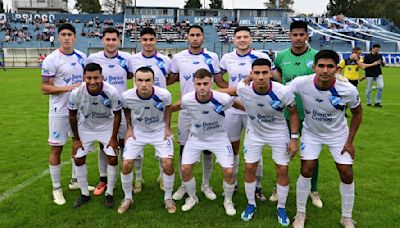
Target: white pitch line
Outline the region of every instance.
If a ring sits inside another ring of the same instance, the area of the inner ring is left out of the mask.
[[[22,190],[28,186],[32,184],[38,180],[48,175],[49,175],[49,168],[47,168],[37,175],[17,185],[9,190],[5,192],[0,195],[0,202],[1,202],[7,199],[13,195],[14,194]],[[71,159],[68,161],[63,162],[62,161],[61,166],[65,166],[66,165],[71,164]]]

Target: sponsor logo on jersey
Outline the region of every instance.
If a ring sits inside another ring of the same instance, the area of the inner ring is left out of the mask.
[[[236,76],[231,76],[231,80],[234,82],[237,78]]]
[[[144,119],[139,117],[135,119],[138,121],[140,122]]]
[[[245,62],[241,62],[240,64],[239,62],[239,66],[243,66],[247,64]]]
[[[193,61],[192,64],[197,65],[201,62],[198,61]]]
[[[199,124],[195,124],[196,129],[197,128],[199,128],[203,125]]]
[[[220,126],[219,122],[217,121],[213,122],[203,122],[202,127],[203,127],[203,131],[207,131],[219,128]]]
[[[157,116],[153,117],[145,117],[144,121],[145,119],[145,124],[150,124],[154,123],[159,122],[159,117]]]
[[[190,81],[188,80],[193,76],[191,75],[184,75],[183,77],[186,81]]]
[[[307,114],[311,114],[311,111],[307,110],[309,109],[304,109],[305,113]]]
[[[248,114],[250,115],[248,115],[251,120],[254,120],[255,118],[255,116]]]
[[[312,119],[317,121],[324,122],[331,122],[333,120],[332,116],[333,115],[329,113],[325,113],[319,112],[315,110],[313,110],[312,113]]]
[[[270,123],[275,122],[276,119],[273,114],[264,115],[258,114],[257,115],[257,119],[259,123]]]
[[[112,64],[111,64],[107,66],[109,67],[107,68],[114,68],[116,66]]]

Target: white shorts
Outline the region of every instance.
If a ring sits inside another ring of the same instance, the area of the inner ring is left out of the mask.
[[[289,141],[289,137],[283,138],[279,138],[274,141],[264,140],[267,138],[257,137],[253,136],[255,135],[250,134],[246,134],[244,142],[244,155],[245,163],[253,163],[258,162],[262,158],[262,154],[263,148],[266,145],[270,146],[272,150],[272,158],[275,163],[279,165],[285,165],[285,166],[289,165],[290,159],[290,154],[287,150]]]
[[[178,143],[181,145],[185,145],[185,144],[188,139],[190,134],[191,122],[191,118],[189,114],[186,110],[183,110],[179,112],[178,121]]]
[[[190,136],[184,148],[182,155],[182,164],[193,164],[200,161],[200,157],[204,150],[211,151],[216,157],[216,161],[224,168],[232,168],[233,164],[234,156],[232,147],[226,133],[221,135],[210,140],[202,140],[194,136]]]
[[[71,125],[70,127],[69,117],[67,116],[56,117],[54,116],[49,116],[49,136],[48,141],[49,145],[54,146],[61,146],[65,145],[67,141],[69,136],[72,136]]]
[[[111,138],[112,134],[112,130],[108,131],[94,132],[91,132],[79,131],[79,135],[83,145],[84,150],[80,149],[79,148],[75,157],[78,158],[86,156],[89,152],[93,151],[93,146],[97,140],[98,141],[104,145],[104,149],[103,149],[106,155],[111,156],[117,156],[114,151],[113,148],[108,146],[109,141]]]
[[[123,160],[127,159],[132,160],[139,158],[144,158],[144,147],[148,144],[153,145],[155,149],[157,159],[158,158],[173,158],[174,153],[173,138],[171,137],[164,141],[164,129],[156,132],[142,132],[135,130],[134,134],[136,139],[131,138],[133,137],[128,138],[124,148],[123,156]]]
[[[326,140],[316,140],[314,137],[313,139],[306,135],[302,135],[301,139],[300,150],[300,156],[301,160],[317,160],[324,144],[327,145],[336,163],[341,164],[353,164],[353,160],[349,153],[341,154],[344,146],[347,140],[347,135],[344,136],[332,142],[326,142]],[[323,142],[325,143],[318,143]]]
[[[237,113],[233,111],[229,108],[225,113],[225,127],[230,141],[233,142],[239,141],[241,139],[242,131],[243,130],[247,128],[247,118],[248,118],[247,114],[243,114]]]

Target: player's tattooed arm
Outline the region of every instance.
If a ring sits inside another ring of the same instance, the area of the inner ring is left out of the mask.
[[[224,80],[223,76],[225,75],[226,71],[222,71],[221,73],[217,74],[214,75],[214,80],[218,87],[223,88],[228,88],[229,84],[228,81]]]
[[[181,101],[179,101],[171,105],[171,110],[172,112],[176,112],[181,110]]]
[[[177,73],[171,73],[173,72],[169,73],[169,74],[167,78],[167,85],[173,84],[174,83],[178,81],[179,81],[179,74]]]
[[[125,144],[127,140],[127,139],[131,137],[134,139],[135,139],[135,137],[133,131],[133,127],[131,117],[131,110],[127,108],[124,108],[124,112],[127,124],[127,131],[125,137]]]
[[[355,149],[353,143],[353,141],[360,125],[362,120],[362,109],[361,104],[355,108],[351,109],[352,115],[352,117],[350,122],[349,133],[347,141],[341,153],[343,154],[346,152],[350,154],[353,160],[355,157]]]
[[[164,140],[165,140],[169,137],[171,137],[171,127],[170,129],[171,123],[172,109],[172,105],[169,105],[165,106],[165,129]]]
[[[69,110],[69,119],[73,136],[72,155],[72,157],[75,157],[76,154],[78,149],[81,148],[83,149],[82,143],[80,139],[78,129],[77,110]]]
[[[290,153],[291,157],[294,157],[298,151],[299,150],[298,146],[299,128],[299,118],[296,106],[294,100],[291,106],[290,104],[287,108],[289,112],[289,117],[291,137],[288,147],[288,152]],[[292,137],[292,135],[294,136],[296,137]]]
[[[233,102],[232,108],[233,107],[240,110],[245,111],[246,111],[245,108],[244,104],[239,100],[238,99],[234,99]]]
[[[80,85],[80,83],[68,86],[60,87],[54,85],[54,78],[52,77],[42,77],[42,81],[41,88],[42,93],[46,95],[51,94],[61,94],[63,93],[72,91],[72,90]]]

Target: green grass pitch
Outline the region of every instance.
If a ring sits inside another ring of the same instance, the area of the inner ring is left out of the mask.
[[[0,227],[77,227],[109,227],[113,226],[128,227],[242,227],[279,227],[275,214],[276,203],[258,201],[258,209],[253,221],[246,223],[239,218],[247,203],[244,191],[243,160],[242,150],[239,177],[239,192],[234,197],[238,215],[229,218],[225,213],[222,204],[222,169],[215,164],[211,184],[218,197],[215,201],[208,201],[200,191],[202,164],[195,165],[195,174],[200,204],[186,214],[180,210],[183,201],[177,202],[177,214],[169,215],[162,206],[163,192],[159,190],[156,180],[158,173],[158,163],[154,156],[154,150],[150,147],[145,150],[145,161],[143,173],[145,184],[142,192],[134,196],[134,206],[125,214],[119,215],[116,210],[123,195],[119,177],[115,189],[115,209],[106,209],[103,205],[103,197],[93,197],[90,203],[78,209],[72,209],[72,204],[79,195],[80,191],[69,191],[67,186],[71,176],[71,163],[62,166],[62,185],[67,203],[62,206],[55,205],[51,198],[51,180],[47,172],[49,149],[47,142],[48,132],[48,96],[41,95],[40,88],[41,79],[39,69],[10,69],[6,71],[0,70],[0,101],[1,106],[0,111]],[[358,223],[358,227],[393,227],[400,223],[399,186],[400,180],[399,151],[397,143],[399,132],[400,108],[400,68],[384,68],[385,88],[383,98],[382,109],[365,106],[365,81],[360,83],[359,89],[364,108],[363,120],[355,141],[356,149],[356,157],[354,168],[356,195],[353,217]],[[332,158],[325,147],[320,157],[319,191],[324,204],[323,208],[317,209],[308,201],[306,225],[310,227],[339,227],[340,211],[339,177]],[[295,183],[299,174],[299,160],[298,156],[290,163],[290,190],[286,207],[291,219],[295,214]],[[269,197],[275,183],[275,172],[268,147],[264,154],[264,173],[263,186],[264,194]],[[94,185],[98,182],[97,159],[97,152],[88,156],[89,184]],[[70,141],[65,147],[62,156],[63,163],[70,161],[71,151]],[[176,84],[169,87],[176,101],[179,96],[179,86]],[[177,133],[177,113],[174,112],[172,125],[175,136]],[[179,147],[175,143],[175,155],[179,154]],[[175,190],[180,183],[177,174]],[[179,168],[175,159],[175,172]]]

